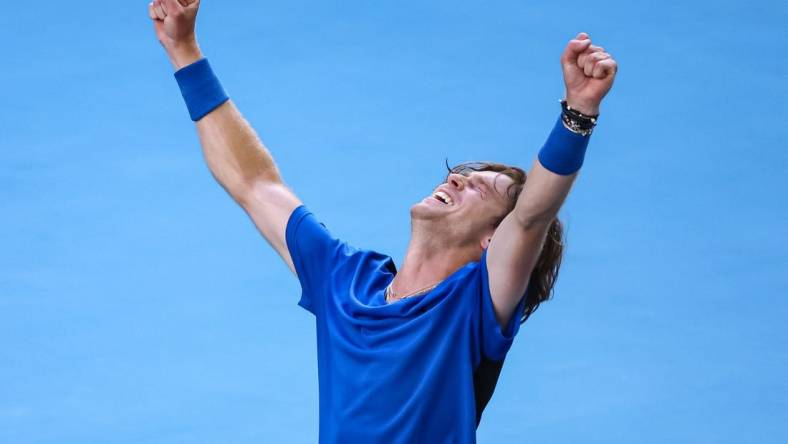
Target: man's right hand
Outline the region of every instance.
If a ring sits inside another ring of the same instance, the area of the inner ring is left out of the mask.
[[[153,20],[156,36],[159,41],[165,49],[175,69],[179,69],[198,60],[202,57],[195,35],[195,24],[200,0],[153,0],[149,5],[149,16]]]

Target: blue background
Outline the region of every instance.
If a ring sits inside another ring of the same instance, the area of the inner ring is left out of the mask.
[[[788,287],[785,123],[788,118],[788,2],[767,2],[482,1],[325,2],[249,2],[204,0],[198,23],[199,42],[233,99],[272,151],[287,183],[335,234],[356,245],[387,252],[400,264],[409,236],[409,206],[427,195],[445,174],[443,163],[486,158],[529,168],[558,113],[563,87],[558,58],[567,40],[583,30],[617,58],[621,68],[590,147],[587,162],[561,215],[568,228],[568,250],[554,297],[523,326],[508,357],[497,391],[478,431],[479,442],[624,443],[775,443],[788,441]],[[299,284],[209,173],[165,55],[154,36],[145,1],[5,3],[0,18],[2,105],[0,109],[0,443],[312,443],[317,441],[318,400],[314,318],[296,305]]]

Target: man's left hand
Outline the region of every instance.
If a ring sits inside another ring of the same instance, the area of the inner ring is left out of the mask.
[[[599,115],[599,107],[602,100],[611,88],[617,71],[617,62],[601,47],[593,45],[589,36],[585,33],[580,33],[577,37],[569,42],[561,57],[561,63],[563,71],[566,90],[566,99],[569,106],[586,115]]]

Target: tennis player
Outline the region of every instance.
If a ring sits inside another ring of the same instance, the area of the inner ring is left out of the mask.
[[[566,90],[557,121],[527,176],[521,168],[490,162],[471,162],[448,168],[446,180],[411,207],[411,237],[403,263],[398,268],[388,255],[350,245],[332,234],[283,182],[271,155],[223,89],[197,44],[194,28],[200,0],[154,0],[148,8],[157,35],[175,69],[175,76],[197,130],[208,167],[218,182],[244,210],[301,283],[302,292],[298,304],[316,317],[319,387],[319,442],[324,443],[473,443],[481,415],[494,390],[505,357],[520,326],[552,292],[562,257],[562,228],[557,215],[581,167],[590,136],[596,124],[600,103],[612,85],[618,66],[612,57],[582,32],[569,42],[560,58]],[[375,215],[360,215],[375,224]]]

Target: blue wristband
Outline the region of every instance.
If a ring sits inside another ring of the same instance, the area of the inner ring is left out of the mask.
[[[207,114],[228,100],[230,100],[210,66],[206,57],[195,62],[176,71],[174,75],[177,81],[191,118],[195,122],[199,120]]]
[[[561,117],[559,116],[558,120],[545,143],[539,152],[538,157],[539,161],[543,167],[559,175],[570,175],[578,171],[581,167],[583,163],[586,150],[590,137],[577,134],[564,127]]]

